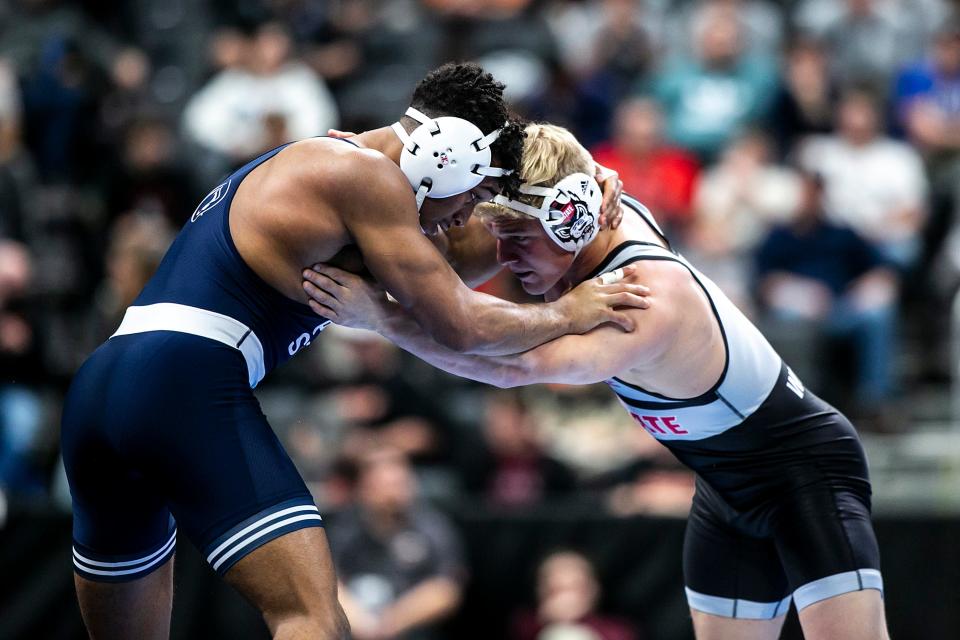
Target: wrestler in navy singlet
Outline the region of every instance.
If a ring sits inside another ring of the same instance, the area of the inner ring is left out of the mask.
[[[312,340],[330,322],[316,315],[306,304],[291,300],[262,280],[239,256],[229,229],[229,208],[240,182],[254,169],[284,149],[284,145],[255,159],[235,172],[204,198],[168,251],[156,272],[132,306],[141,307],[158,303],[176,303],[204,309],[225,315],[246,325],[263,345],[264,368],[259,378],[287,360]]]
[[[174,553],[177,529],[186,534],[220,575],[256,548],[283,534],[323,523],[311,495],[263,415],[251,389],[270,371],[310,344],[329,321],[269,286],[241,259],[230,233],[229,210],[238,186],[248,174],[283,150],[286,145],[258,157],[229,176],[203,199],[168,251],[156,273],[126,313],[118,331],[89,357],[73,380],[65,403],[61,436],[64,460],[74,505],[74,570],[89,580],[124,581],[140,578],[162,565]]]
[[[710,390],[694,398],[676,399],[651,392],[617,378],[606,381],[633,419],[697,473],[696,490],[685,537],[684,572],[690,607],[724,617],[766,619],[784,614],[792,597],[799,609],[834,595],[870,588],[882,591],[878,549],[870,519],[870,486],[865,455],[853,426],[844,416],[808,390],[753,325],[726,297],[718,287],[672,249],[647,208],[631,197],[623,196],[623,204],[642,218],[666,245],[631,240],[616,247],[589,277],[593,277],[640,260],[668,260],[686,267],[706,295],[723,337],[726,356],[724,371]]]

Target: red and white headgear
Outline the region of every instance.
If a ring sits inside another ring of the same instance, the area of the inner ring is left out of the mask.
[[[563,178],[552,187],[532,186],[522,185],[519,189],[521,193],[544,197],[539,208],[501,195],[496,196],[492,202],[539,219],[549,238],[566,251],[577,253],[597,236],[599,229],[599,222],[602,199],[602,192],[595,178],[584,173],[573,173]]]

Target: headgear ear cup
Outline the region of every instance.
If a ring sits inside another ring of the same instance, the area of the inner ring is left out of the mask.
[[[500,129],[485,135],[476,125],[464,119],[450,116],[430,118],[411,107],[405,114],[421,124],[409,135],[398,122],[391,126],[404,144],[400,160],[400,167],[416,192],[418,211],[426,197],[444,198],[463,193],[477,186],[487,176],[499,177],[512,172],[491,166],[491,144],[499,137]]]
[[[599,231],[599,220],[602,201],[602,192],[599,185],[593,177],[583,173],[573,173],[563,178],[552,187],[530,186],[520,186],[520,192],[530,195],[542,196],[543,200],[539,208],[500,195],[494,198],[494,203],[499,204],[539,219],[549,238],[565,250],[577,253],[594,239]]]

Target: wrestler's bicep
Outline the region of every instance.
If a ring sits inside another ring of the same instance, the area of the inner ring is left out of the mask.
[[[626,332],[617,326],[607,324],[598,327],[584,334],[563,336],[525,353],[521,356],[523,360],[522,374],[527,377],[525,383],[591,384],[609,379],[648,359],[651,353],[651,343],[657,337],[649,330],[640,335],[636,332]],[[637,315],[637,324],[649,321],[649,310],[626,310],[626,313]]]
[[[363,256],[364,262],[372,275],[417,321],[423,328],[441,343],[448,344],[461,332],[470,330],[468,311],[470,301],[465,298],[472,293],[462,282],[440,253],[422,233],[416,224],[400,220],[392,221],[388,218],[351,225],[350,231]]]

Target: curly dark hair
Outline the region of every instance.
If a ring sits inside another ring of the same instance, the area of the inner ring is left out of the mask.
[[[410,105],[431,117],[454,116],[470,121],[485,133],[501,128],[501,134],[491,148],[497,166],[514,171],[511,175],[501,178],[501,189],[511,197],[516,197],[520,181],[519,170],[523,150],[524,126],[520,120],[510,117],[503,95],[504,85],[475,63],[448,63],[430,72],[416,87]]]

